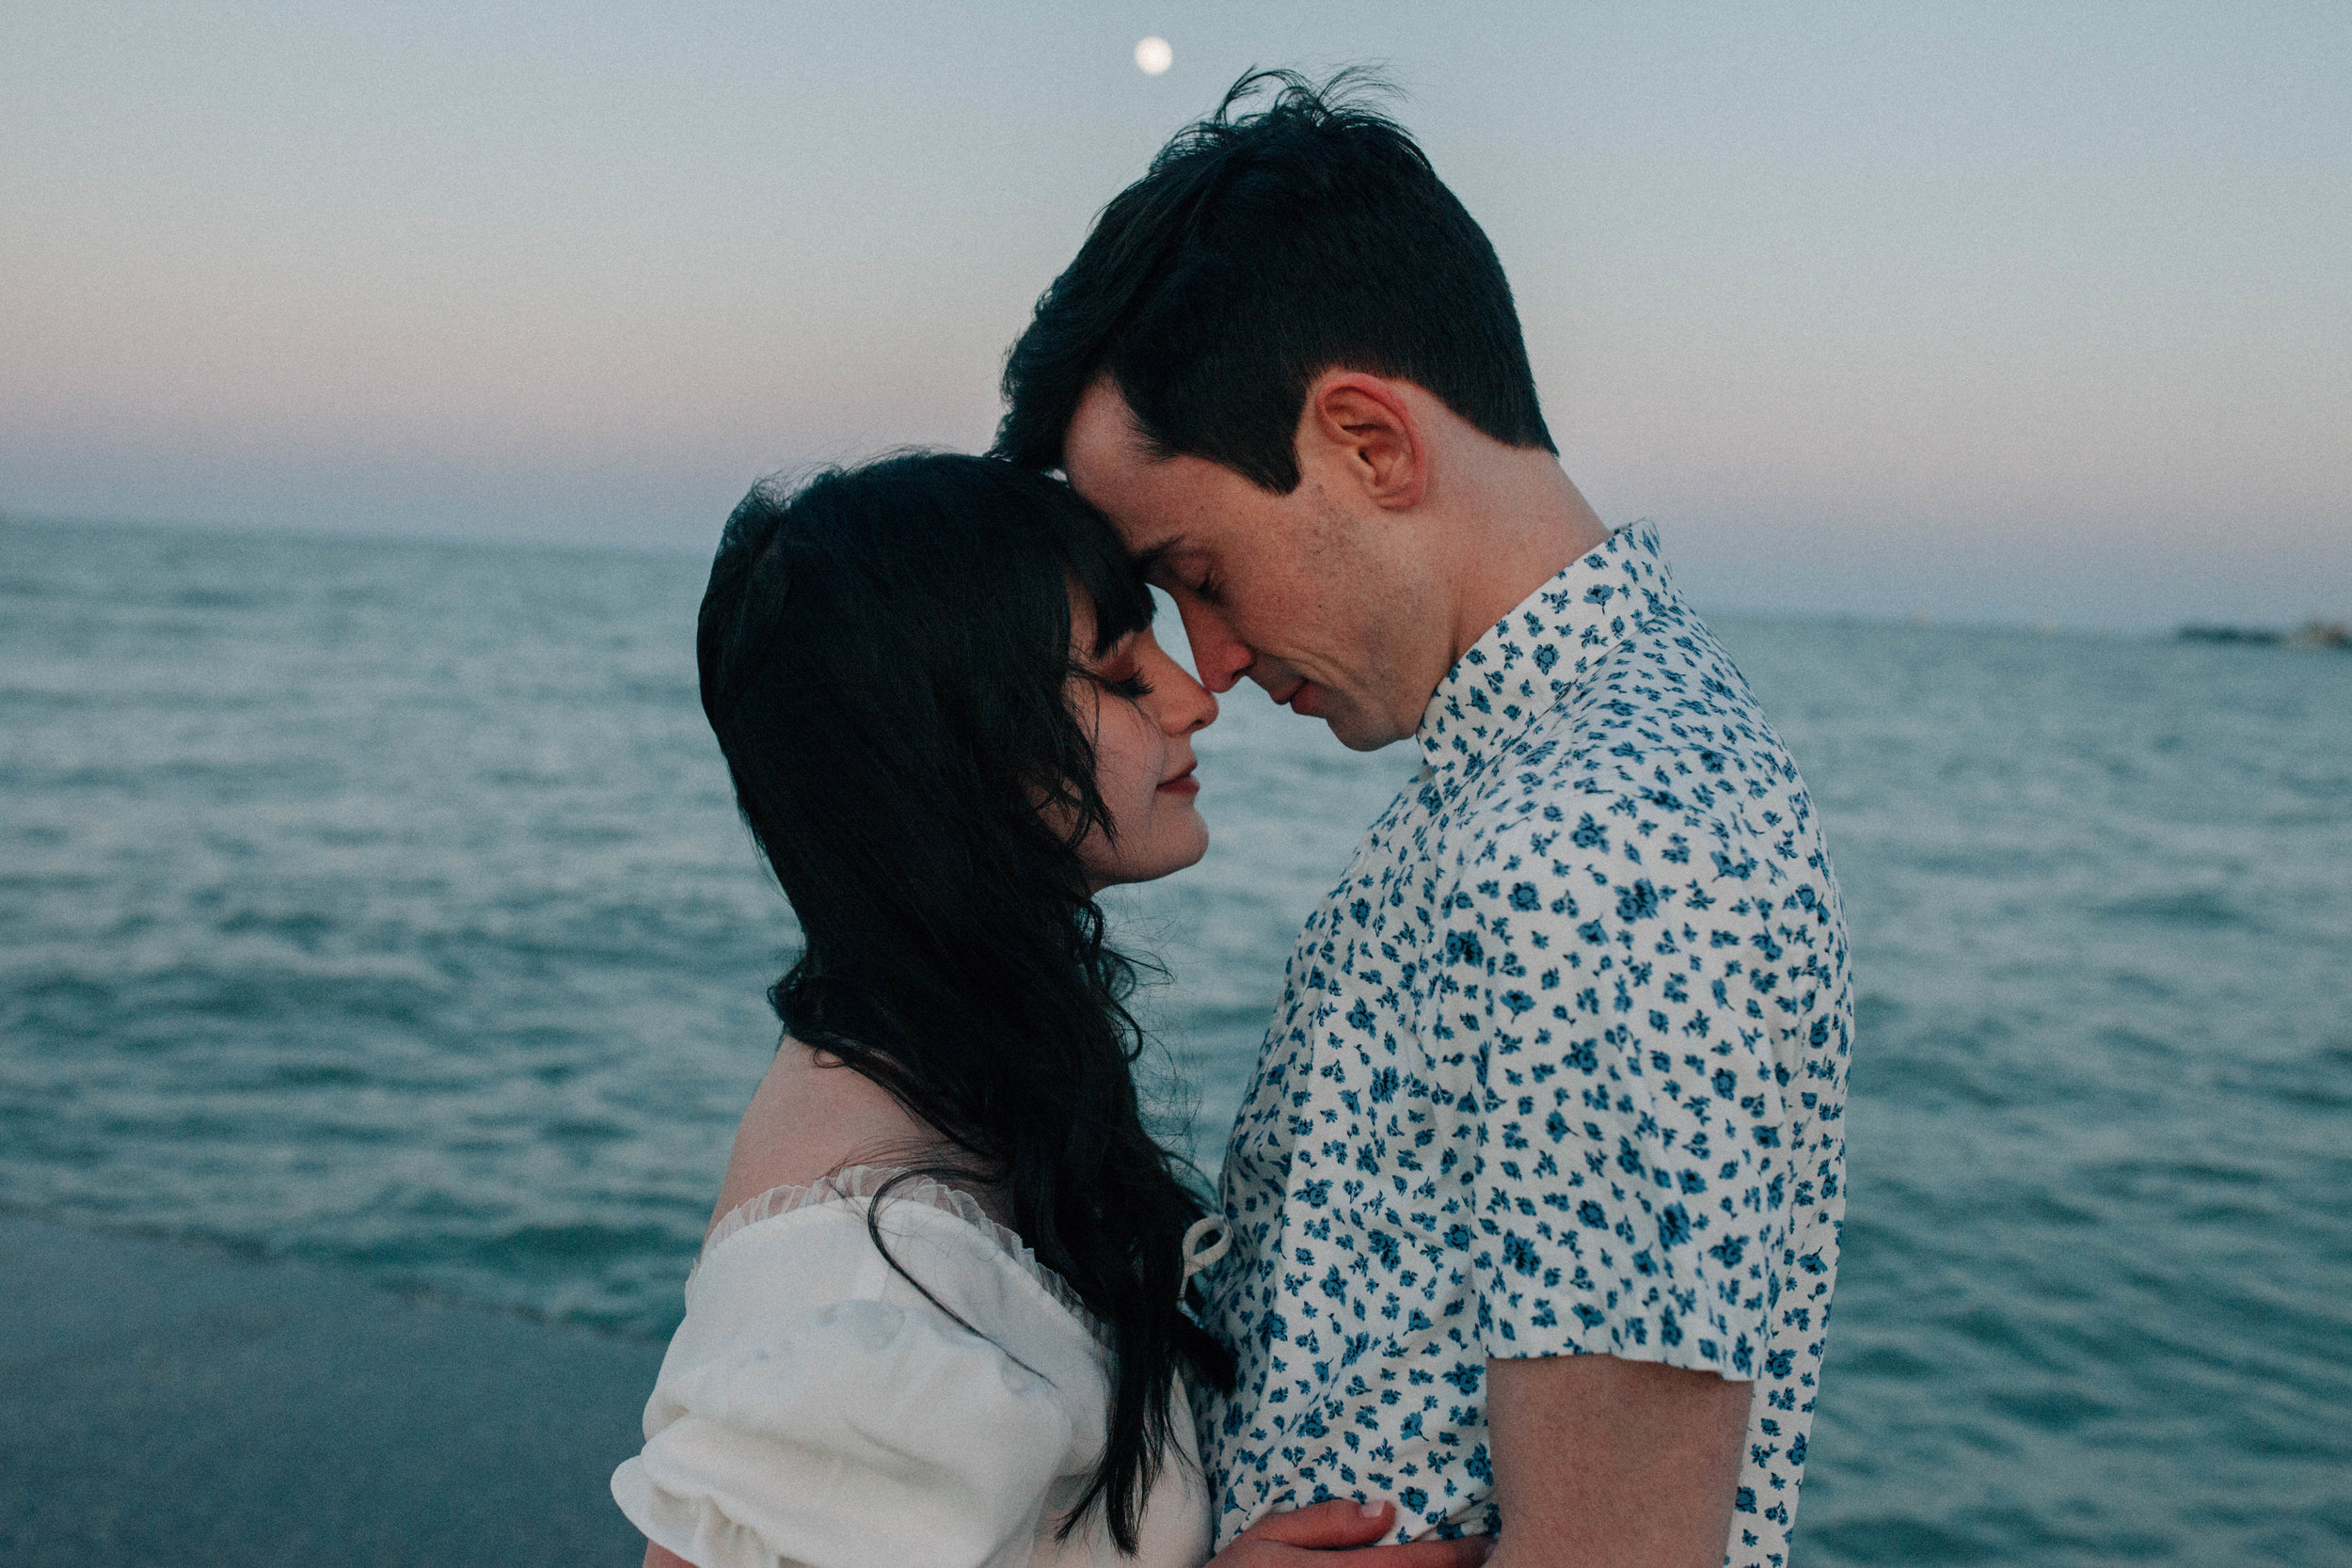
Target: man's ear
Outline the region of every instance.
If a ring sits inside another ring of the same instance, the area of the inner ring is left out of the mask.
[[[1301,430],[1302,458],[1328,472],[1336,467],[1374,503],[1389,510],[1406,510],[1420,503],[1427,487],[1430,452],[1423,432],[1393,383],[1377,376],[1353,372],[1330,372],[1318,378],[1309,391]]]

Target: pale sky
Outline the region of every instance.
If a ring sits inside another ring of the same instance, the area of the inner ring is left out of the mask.
[[[1611,521],[1652,516],[1701,608],[2156,626],[2185,619],[2352,618],[2352,6],[1633,6],[1245,3],[619,6],[0,6],[0,512],[707,549],[729,505],[760,474],[911,443],[985,445],[1003,351],[1100,207],[1246,66],[1381,62],[1406,94],[1395,108],[1496,243],[1517,291],[1548,415],[1568,470]],[[1148,33],[1172,43],[1173,69],[1146,76],[1132,53]]]

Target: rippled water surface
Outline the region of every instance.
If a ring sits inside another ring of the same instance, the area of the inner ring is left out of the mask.
[[[757,873],[693,698],[690,628],[702,566],[685,558],[0,524],[0,1206],[78,1222],[196,1235],[633,1333],[665,1332],[739,1113],[774,1042],[760,991],[792,940],[782,902]],[[1820,800],[1845,887],[1861,983],[1846,1255],[1796,1552],[1798,1562],[2346,1562],[2352,1544],[2352,658],[2294,650],[1955,629],[1719,621]],[[1196,1111],[1190,1143],[1212,1166],[1299,922],[1411,763],[1406,748],[1363,758],[1245,693],[1200,745],[1216,847],[1200,870],[1119,899],[1122,931],[1173,972],[1147,1002]]]

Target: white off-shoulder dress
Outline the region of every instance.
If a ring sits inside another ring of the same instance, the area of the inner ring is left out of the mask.
[[[908,1179],[879,1202],[879,1226],[895,1258],[939,1300],[930,1302],[878,1252],[866,1229],[875,1192],[897,1171],[857,1166],[812,1186],[778,1188],[732,1210],[713,1229],[686,1288],[687,1312],[670,1345],[644,1418],[644,1449],[615,1470],[611,1488],[624,1513],[652,1541],[702,1568],[1198,1568],[1209,1556],[1209,1515],[1191,1422],[1180,1382],[1172,1413],[1175,1442],[1149,1496],[1135,1556],[1119,1554],[1097,1508],[1065,1542],[1056,1532],[1102,1456],[1110,1398],[1107,1353],[1098,1326],[1071,1290],[968,1194],[927,1180]]]

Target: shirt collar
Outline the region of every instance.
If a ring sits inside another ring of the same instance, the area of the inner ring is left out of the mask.
[[[1672,591],[1653,523],[1642,519],[1617,531],[1536,589],[1473,643],[1435,689],[1415,736],[1428,766],[1439,775],[1458,769],[1465,780],[1484,771],[1518,737],[1576,689],[1581,676],[1632,628],[1663,612],[1662,601]]]

